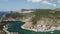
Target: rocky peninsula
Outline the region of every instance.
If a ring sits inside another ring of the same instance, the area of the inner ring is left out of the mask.
[[[31,9],[29,10],[22,10],[20,13],[16,12],[12,12],[12,11],[9,13],[4,15],[2,18],[3,22],[4,20],[7,21],[17,21],[15,20],[19,21],[17,20],[22,21],[26,23],[21,26],[22,29],[31,30],[37,32],[45,32],[57,30],[60,30],[60,11],[56,10],[46,9]]]

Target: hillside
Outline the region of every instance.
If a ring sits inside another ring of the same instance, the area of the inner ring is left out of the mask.
[[[13,20],[14,21],[14,20],[20,20],[20,21],[24,21],[26,23],[22,26],[29,29],[31,28],[33,29],[33,28],[36,28],[39,25],[39,26],[42,25],[42,26],[45,25],[45,27],[48,27],[49,26],[50,27],[54,26],[54,27],[57,27],[60,26],[60,11],[57,11],[57,10],[51,10],[51,9],[35,9],[35,10],[33,10],[33,11],[31,10],[32,12],[28,13],[28,10],[27,13],[25,12],[25,13],[23,13],[24,11],[20,13],[17,12],[12,12],[12,11],[11,12],[4,15],[4,17],[2,18],[3,21],[4,19],[9,21],[9,20]],[[15,19],[13,20],[13,19]],[[29,10],[30,11],[30,10]]]

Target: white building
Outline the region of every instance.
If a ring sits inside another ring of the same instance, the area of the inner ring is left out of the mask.
[[[23,13],[30,13],[34,11],[22,11],[24,12],[20,12]]]

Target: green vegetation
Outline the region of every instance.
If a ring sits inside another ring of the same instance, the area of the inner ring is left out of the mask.
[[[33,25],[37,24],[38,21],[42,19],[42,17],[45,18],[50,18],[46,20],[48,21],[50,19],[50,22],[52,19],[52,23],[49,22],[49,26],[50,24],[54,26],[56,26],[60,25],[60,21],[57,20],[60,20],[60,11],[53,10],[47,9],[42,9],[38,10],[38,9],[34,12],[32,13],[36,16],[34,17],[30,20],[34,23],[31,24],[35,24]],[[53,12],[54,12],[54,13],[53,14]],[[53,25],[53,24],[54,24],[55,25]]]
[[[13,19],[19,18],[17,19],[22,18],[23,18],[23,14],[22,13],[10,11],[10,13],[8,13],[4,16],[7,18],[15,18]]]
[[[36,9],[32,12],[30,13],[26,13],[22,14],[24,13],[15,12],[11,11],[11,12],[6,14],[5,17],[8,18],[12,18],[16,19],[16,18],[20,19],[24,18],[27,19],[29,17],[33,16],[35,17],[32,17],[30,21],[32,21],[32,24],[35,25],[36,25],[39,20],[42,20],[42,16],[44,18],[46,22],[44,22],[48,24],[49,25],[57,26],[60,25],[60,11],[48,9]],[[47,23],[47,22],[48,20],[50,22]],[[34,16],[34,15],[35,15],[36,16]],[[51,21],[52,21],[52,22],[51,23]],[[55,25],[53,25],[53,24],[54,24]]]
[[[34,24],[38,23],[36,22],[39,21],[41,18],[42,17],[48,16],[49,12],[50,11],[52,10],[42,9],[38,9],[34,12],[32,13],[36,16],[31,19],[33,23]]]
[[[3,30],[3,26],[0,22],[0,30]]]

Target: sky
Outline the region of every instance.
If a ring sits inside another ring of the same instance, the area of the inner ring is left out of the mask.
[[[10,10],[15,11],[17,11],[23,9],[49,9],[60,8],[60,0],[0,0],[0,11],[12,11]]]

